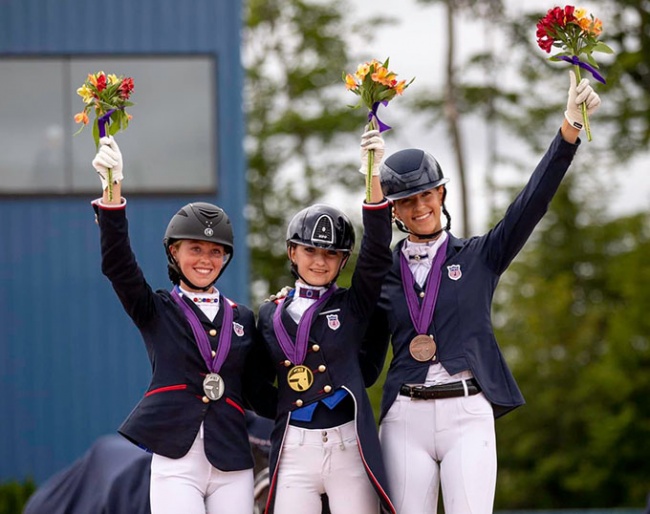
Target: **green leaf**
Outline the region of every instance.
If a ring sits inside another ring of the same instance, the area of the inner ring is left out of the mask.
[[[599,52],[607,54],[614,54],[614,51],[609,46],[604,43],[600,42],[599,42],[594,46],[593,51]]]
[[[99,133],[99,128],[97,120],[96,119],[93,123],[93,128],[92,132],[93,138],[95,142],[96,150],[100,149],[99,148],[99,138],[100,140]]]

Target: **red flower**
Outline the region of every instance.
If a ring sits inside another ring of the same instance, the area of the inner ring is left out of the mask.
[[[563,8],[557,7],[549,9],[545,17],[540,20],[537,25],[537,31],[536,35],[538,44],[542,50],[550,53],[554,42],[558,39],[557,30],[562,29],[569,23],[574,22],[576,19],[574,15],[575,7],[568,5]]]
[[[107,83],[107,79],[105,74],[101,73],[96,77],[97,81],[97,82],[96,86],[98,91],[100,92],[106,89]]]
[[[132,77],[126,77],[122,82],[118,88],[120,97],[126,100],[129,98],[134,88],[134,83]]]

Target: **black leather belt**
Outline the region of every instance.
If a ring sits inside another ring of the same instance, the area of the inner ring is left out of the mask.
[[[421,399],[425,400],[434,399],[440,399],[467,396],[478,394],[482,390],[474,378],[465,381],[466,389],[463,384],[463,381],[431,386],[403,384],[400,388],[400,395],[407,396],[416,399]]]

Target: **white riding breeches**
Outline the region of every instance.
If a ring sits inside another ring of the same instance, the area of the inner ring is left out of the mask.
[[[380,437],[392,501],[398,514],[436,514],[439,490],[441,485],[445,514],[491,514],[493,510],[497,465],[495,427],[492,407],[483,393],[470,396],[430,400],[417,400],[399,394],[381,423]]]

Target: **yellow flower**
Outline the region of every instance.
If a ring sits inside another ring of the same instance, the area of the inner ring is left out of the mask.
[[[107,80],[109,85],[112,85],[119,82],[119,81],[118,77],[114,74],[110,74],[108,75],[107,76]]]
[[[367,74],[369,70],[370,66],[369,63],[361,63],[363,64],[359,64],[355,73],[355,76],[361,80],[363,80]]]
[[[357,89],[359,85],[356,81],[353,75],[352,75],[348,73],[345,77],[345,81],[346,89],[349,90],[353,90]]]
[[[401,95],[406,87],[406,80],[402,80],[398,82],[393,86],[393,88],[397,95]]]
[[[90,89],[84,84],[83,86],[77,89],[77,94],[82,97],[84,103],[88,104],[92,102],[93,98],[93,93],[91,89]]]
[[[574,13],[575,19],[576,17],[579,21],[587,16],[587,12],[586,9],[582,8],[575,8]]]
[[[389,70],[383,67],[377,67],[374,72],[371,76],[372,80],[379,83],[390,86],[390,75],[392,75]]]
[[[86,126],[89,122],[88,116],[85,111],[82,111],[74,116],[74,121],[77,123],[82,123]]]

